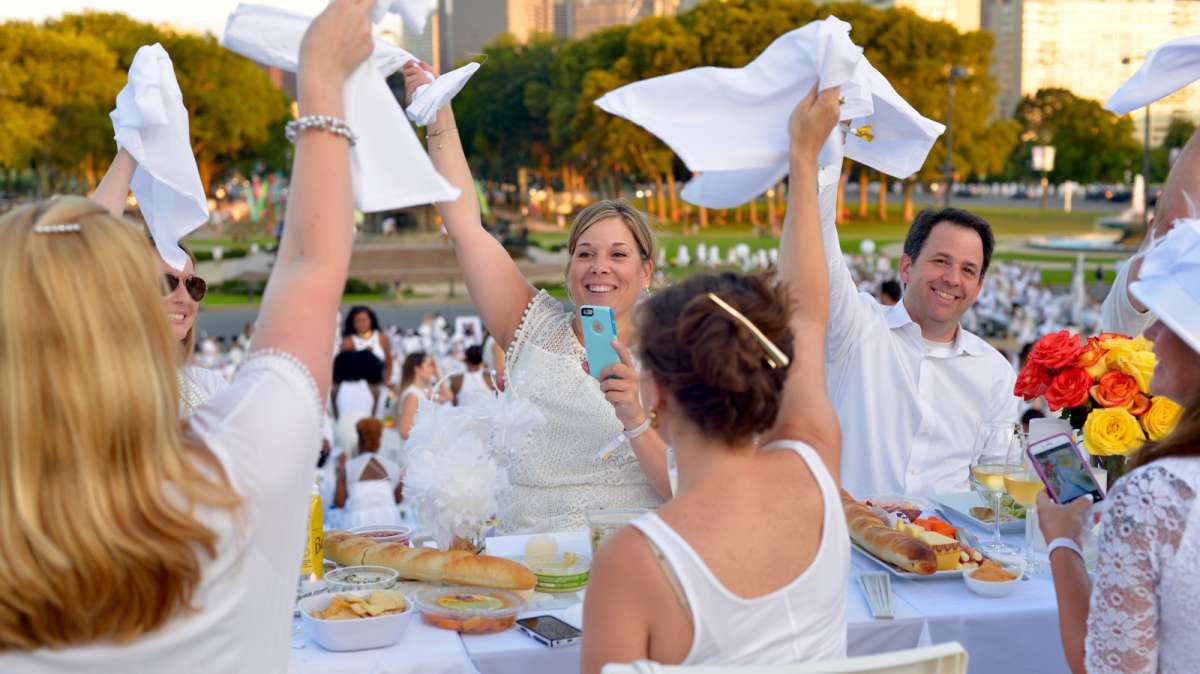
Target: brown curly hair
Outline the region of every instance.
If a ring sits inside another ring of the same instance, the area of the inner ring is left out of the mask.
[[[381,437],[383,429],[383,425],[378,419],[371,417],[360,419],[355,425],[358,436],[358,446],[360,450],[377,451],[381,445]]]

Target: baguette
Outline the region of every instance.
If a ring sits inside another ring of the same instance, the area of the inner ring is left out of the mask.
[[[369,539],[340,532],[326,534],[326,554],[338,564],[364,564],[387,567],[397,571],[401,578],[435,583],[467,585],[515,591],[532,590],[536,584],[536,576],[525,565],[502,558],[475,554],[459,550],[444,552],[427,548],[413,548],[398,542],[376,543]],[[338,557],[348,560],[343,563]]]
[[[324,536],[324,556],[340,566],[354,566],[363,564],[363,558],[366,550],[376,544],[373,540],[346,532],[338,532],[327,532]]]
[[[873,555],[904,570],[923,575],[931,575],[937,571],[937,558],[932,548],[925,542],[905,535],[891,529],[865,505],[857,501],[843,490],[841,496],[850,536],[853,541]]]

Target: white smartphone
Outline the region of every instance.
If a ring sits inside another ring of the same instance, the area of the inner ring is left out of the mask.
[[[1048,493],[1056,503],[1067,504],[1090,493],[1094,502],[1102,500],[1104,495],[1082,452],[1069,435],[1061,433],[1030,444],[1027,450],[1035,470],[1046,486]]]
[[[579,642],[582,634],[580,630],[556,617],[548,615],[526,617],[515,622],[518,630],[549,647],[554,648],[575,644]]]

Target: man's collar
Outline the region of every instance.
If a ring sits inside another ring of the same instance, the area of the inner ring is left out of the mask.
[[[966,330],[959,325],[954,339],[949,345],[954,356],[963,353],[974,356],[980,356],[988,354],[987,345],[982,339]],[[918,334],[922,335],[920,326],[911,317],[902,298],[899,302],[889,308],[885,317],[888,328],[893,330],[910,325]]]

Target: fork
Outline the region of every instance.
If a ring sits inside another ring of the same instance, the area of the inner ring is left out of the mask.
[[[879,572],[859,574],[858,580],[873,617],[877,619],[891,619],[895,618],[892,606],[892,599],[891,578],[887,573]]]

